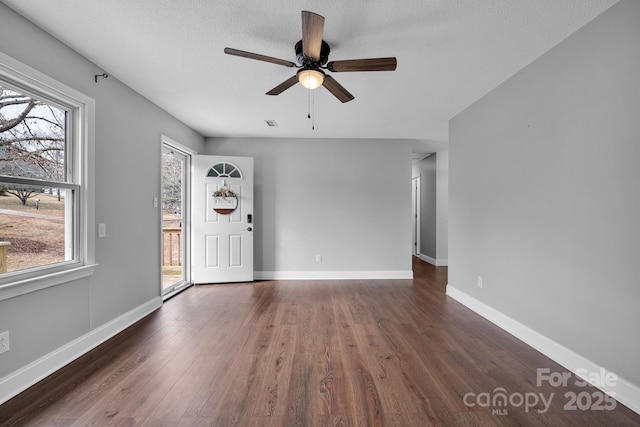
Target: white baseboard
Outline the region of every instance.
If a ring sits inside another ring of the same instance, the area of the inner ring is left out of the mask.
[[[426,262],[435,266],[448,266],[448,259],[436,259],[426,255],[422,254],[418,254],[418,257],[422,260]]]
[[[545,355],[575,374],[577,370],[593,373],[601,372],[602,368],[608,374],[608,370],[539,333],[448,284],[446,288],[446,294],[488,320]],[[615,399],[635,412],[640,414],[640,387],[616,375],[617,379],[615,386],[592,384],[601,390],[612,395]]]
[[[79,338],[59,348],[1,379],[0,380],[0,405],[15,396],[63,367],[99,345],[162,306],[162,299],[158,297],[93,330]]]
[[[254,271],[254,278],[257,280],[339,280],[362,279],[413,279],[413,271],[402,271],[397,271]]]

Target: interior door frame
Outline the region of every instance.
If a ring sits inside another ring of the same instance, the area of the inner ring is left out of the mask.
[[[191,186],[192,172],[191,174],[192,157],[198,154],[197,152],[162,134],[161,139],[161,150],[167,148],[185,156],[185,162],[183,174],[182,215],[182,233],[183,245],[182,252],[183,256],[182,265],[182,274],[183,280],[165,289],[160,280],[160,289],[161,295],[165,300],[194,284],[191,277]],[[160,245],[160,275],[162,279],[162,242]],[[162,214],[160,214],[160,225],[159,230],[162,240]],[[162,196],[162,178],[160,184],[160,203]]]
[[[421,232],[421,175],[419,174],[416,176],[412,177],[412,232],[413,236],[412,240],[412,251],[414,255],[419,257],[421,252],[421,238],[420,240]]]

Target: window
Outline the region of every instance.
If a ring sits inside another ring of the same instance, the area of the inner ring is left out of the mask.
[[[89,231],[92,221],[90,216],[92,179],[88,169],[92,147],[93,100],[0,53],[0,299],[6,296],[8,288],[12,287],[11,296],[21,293],[13,285],[33,284],[39,280],[38,288],[54,284],[50,279],[54,275],[65,281],[65,272],[77,271],[93,262],[93,239]]]
[[[208,177],[231,178],[242,178],[242,175],[239,169],[234,165],[230,163],[226,162],[222,162],[215,165],[208,171],[207,175]]]

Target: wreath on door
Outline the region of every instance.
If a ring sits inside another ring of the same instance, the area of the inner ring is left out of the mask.
[[[212,193],[213,201],[213,210],[220,214],[229,214],[234,211],[237,207],[238,203],[237,195],[233,192],[227,188],[222,188]]]

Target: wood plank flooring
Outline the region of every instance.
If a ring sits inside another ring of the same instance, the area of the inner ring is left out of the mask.
[[[573,378],[566,387],[553,387],[547,382],[537,386],[536,368],[549,368],[551,372],[565,373],[565,369],[444,295],[448,269],[414,260],[415,280],[269,281],[244,284],[194,286],[166,302],[163,307],[102,345],[0,407],[0,425],[75,426],[368,426],[511,426],[515,425],[576,426],[640,426],[640,416],[618,403],[614,410],[566,410],[567,393],[587,393],[595,401],[599,391],[590,387],[577,387]],[[533,396],[552,401],[548,410],[540,399],[534,406]],[[506,406],[499,404],[500,389],[508,399]],[[526,408],[522,399],[530,399],[531,407]]]

